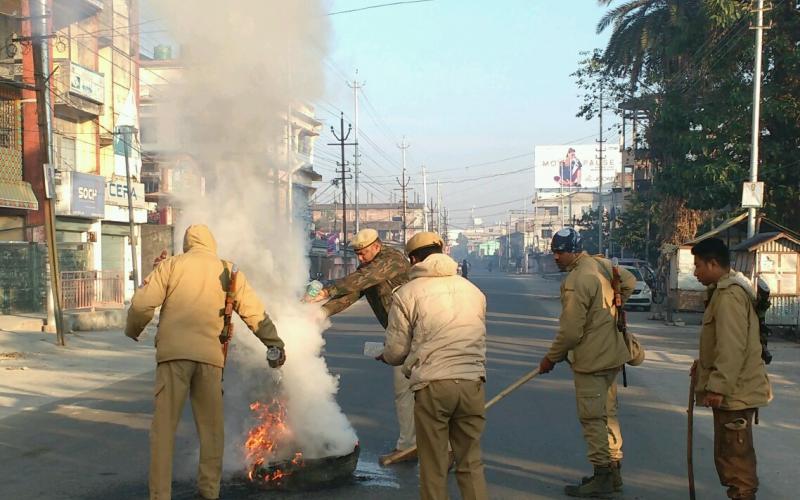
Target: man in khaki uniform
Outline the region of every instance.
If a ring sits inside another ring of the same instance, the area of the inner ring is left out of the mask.
[[[226,297],[230,282],[232,264],[221,260],[216,253],[216,243],[209,229],[203,225],[192,225],[185,232],[183,254],[161,261],[135,293],[128,313],[125,335],[137,341],[140,334],[153,317],[156,308],[162,307],[155,341],[157,366],[155,388],[155,406],[150,435],[151,456],[149,486],[151,500],[169,499],[171,495],[172,463],[175,433],[186,397],[189,393],[200,444],[200,456],[198,474],[198,489],[202,498],[215,499],[219,497],[224,441],[222,390],[222,371],[225,361],[220,341]],[[284,346],[263,306],[240,270],[235,280],[234,309],[265,346],[279,348],[282,354]],[[280,365],[286,359],[281,354]]]
[[[378,359],[395,366],[400,366],[414,393],[414,409],[420,465],[420,497],[424,500],[447,500],[447,473],[450,462],[448,447],[449,440],[455,456],[457,481],[463,500],[482,500],[488,498],[481,455],[480,440],[485,423],[484,399],[486,340],[485,316],[486,300],[482,292],[467,280],[457,275],[458,264],[442,252],[443,242],[437,233],[425,232],[416,235],[408,242],[407,249],[412,265],[409,275],[410,281],[397,290],[390,312],[384,352]]]
[[[392,304],[392,294],[394,290],[408,281],[409,262],[401,252],[383,245],[375,229],[363,229],[357,233],[351,243],[360,263],[357,270],[324,289],[316,297],[306,299],[315,302],[329,299],[323,306],[323,310],[329,317],[346,309],[359,300],[362,296],[366,297],[377,319],[384,329],[388,326],[388,315]],[[414,426],[414,399],[408,381],[399,368],[395,368],[393,373],[395,406],[399,429],[399,435],[394,449],[380,457],[380,463],[397,452],[416,446]],[[416,456],[412,454],[405,459],[412,459]]]
[[[714,424],[714,459],[721,485],[728,487],[727,496],[733,499],[755,499],[758,483],[752,428],[757,409],[767,405],[773,396],[762,356],[758,316],[754,305],[756,296],[750,283],[745,276],[730,269],[729,249],[720,239],[712,238],[701,241],[692,248],[695,265],[695,277],[708,288],[708,299],[704,314],[700,338],[699,357],[692,367],[691,375],[695,380],[696,399],[699,404],[712,408]]]
[[[578,413],[588,450],[588,458],[594,469],[593,476],[585,478],[578,485],[565,487],[565,494],[576,497],[591,497],[611,494],[622,489],[620,465],[622,457],[622,438],[617,417],[616,378],[621,368],[631,357],[622,333],[618,331],[612,283],[611,261],[598,257],[592,257],[581,251],[581,239],[573,228],[564,228],[553,237],[551,248],[560,270],[570,272],[561,284],[562,311],[559,322],[559,330],[548,352],[540,363],[540,373],[548,373],[559,361],[568,360],[573,371]],[[627,300],[635,286],[635,276],[620,267],[621,289],[623,300]]]

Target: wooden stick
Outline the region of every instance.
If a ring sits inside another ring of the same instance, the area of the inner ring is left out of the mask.
[[[487,410],[499,401],[518,388],[539,375],[539,367],[529,372],[504,389],[485,404],[485,410]],[[414,446],[404,450],[400,450],[380,461],[380,465],[385,466],[401,461],[416,452],[417,448],[418,447]]]
[[[693,464],[693,415],[695,403],[695,377],[693,374],[690,379],[690,383],[689,400],[687,412],[687,469],[689,488],[689,496],[690,500],[695,500],[695,484]]]

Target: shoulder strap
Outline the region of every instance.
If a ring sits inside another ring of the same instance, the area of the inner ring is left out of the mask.
[[[235,303],[236,280],[238,273],[238,267],[235,263],[231,263],[230,276],[228,283],[228,287],[226,291],[225,304],[223,318],[223,328],[218,340],[223,344],[228,344],[232,338],[233,332],[232,316]],[[227,269],[226,262],[222,260],[224,269]]]

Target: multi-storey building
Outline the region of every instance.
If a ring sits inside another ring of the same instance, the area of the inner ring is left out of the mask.
[[[48,7],[49,78],[46,85],[52,100],[52,163],[55,168],[55,190],[56,240],[67,308],[96,306],[99,302],[121,304],[123,291],[128,298],[136,287],[133,280],[125,160],[126,141],[114,133],[121,124],[137,128],[138,44],[137,26],[139,0],[49,0]],[[45,193],[43,165],[45,157],[40,143],[33,66],[29,0],[4,0],[0,9],[0,34],[6,43],[0,65],[0,80],[5,79],[0,96],[0,117],[7,131],[4,140],[0,132],[0,180],[14,183],[13,188],[5,188],[14,199],[10,213],[0,208],[0,226],[11,230],[0,232],[0,239],[45,242],[43,203]],[[145,222],[147,209],[140,177],[138,147],[134,139],[128,148],[135,222],[137,226]],[[96,300],[76,300],[70,294],[76,284],[95,287],[102,282],[109,293],[95,293]],[[134,230],[134,240],[140,239]]]

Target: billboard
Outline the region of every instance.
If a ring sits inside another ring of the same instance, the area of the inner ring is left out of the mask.
[[[598,190],[600,183],[600,164],[597,144],[580,145],[535,146],[535,190]],[[610,191],[622,174],[622,164],[621,153],[618,145],[606,144],[603,156],[603,191]]]

